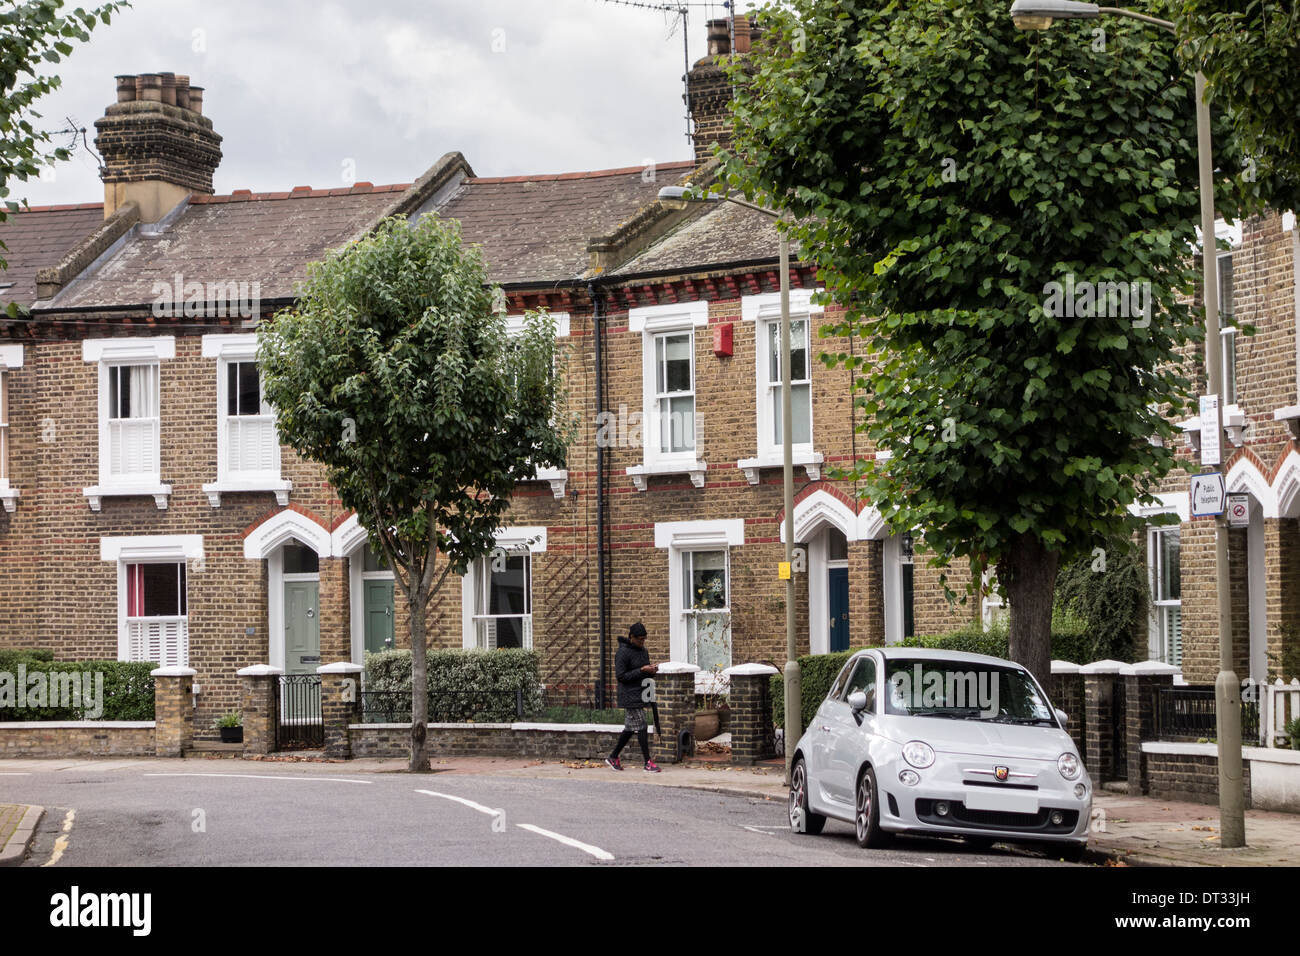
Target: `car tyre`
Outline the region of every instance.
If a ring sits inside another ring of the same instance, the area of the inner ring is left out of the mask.
[[[791,767],[791,780],[788,807],[790,824],[792,832],[816,835],[821,833],[826,823],[826,816],[810,811],[808,795],[808,778],[806,764],[803,757],[798,756]],[[798,823],[802,817],[802,828]]]
[[[855,804],[855,833],[859,847],[875,849],[887,847],[892,843],[892,835],[883,830],[880,825],[879,791],[873,769],[867,766],[861,774],[858,781]]]

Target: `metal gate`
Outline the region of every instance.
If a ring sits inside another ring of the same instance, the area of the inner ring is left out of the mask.
[[[319,749],[324,747],[324,730],[321,700],[321,678],[317,675],[284,675],[279,678],[279,691],[276,696],[275,747],[277,751],[288,750]]]

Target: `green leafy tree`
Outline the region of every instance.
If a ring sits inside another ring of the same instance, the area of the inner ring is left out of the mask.
[[[41,74],[46,64],[57,64],[73,52],[73,42],[84,42],[98,23],[108,24],[112,14],[128,4],[121,2],[110,2],[88,12],[79,6],[66,16],[61,15],[63,0],[29,0],[29,2],[5,3],[0,9],[0,198],[5,200],[0,209],[0,223],[8,219],[8,213],[18,211],[19,203],[8,199],[13,180],[25,181],[38,174],[42,166],[69,158],[66,148],[49,148],[50,132],[35,125],[42,116],[31,107],[41,97],[58,88],[62,82],[58,76]],[[0,240],[0,270],[6,266],[3,256],[4,244]]]
[[[1059,23],[1051,32],[1026,34],[1014,29],[1005,0],[933,0],[925,3],[793,2],[763,10],[764,39],[748,62],[736,62],[735,143],[726,167],[729,182],[750,196],[788,211],[801,258],[813,262],[846,316],[830,333],[865,338],[868,353],[822,355],[825,363],[852,368],[866,435],[889,459],[859,463],[853,474],[896,532],[919,527],[938,567],[969,558],[976,589],[983,569],[993,568],[1010,604],[1009,653],[1043,680],[1049,672],[1053,583],[1060,564],[1133,530],[1128,505],[1145,497],[1174,464],[1175,431],[1165,413],[1186,407],[1191,384],[1179,360],[1204,334],[1185,298],[1195,287],[1193,247],[1198,204],[1192,84],[1167,34],[1125,21]],[[1218,208],[1230,217],[1238,207],[1225,181]]]
[[[562,419],[563,383],[554,370],[555,329],[546,313],[529,313],[522,335],[508,337],[503,316],[492,308],[501,291],[490,286],[479,249],[462,245],[458,224],[426,216],[413,226],[400,217],[386,220],[373,234],[311,266],[297,304],[260,329],[259,356],[266,396],[276,409],[280,438],[306,459],[323,464],[340,499],[368,531],[370,544],[388,563],[409,609],[413,696],[410,769],[427,770],[427,608],[449,575],[466,573],[472,561],[490,554],[516,483],[541,466],[565,467],[569,429]]]
[[[1181,0],[1173,19],[1181,42],[1178,52],[1187,70],[1199,68],[1206,74],[1208,102],[1223,109],[1234,126],[1244,152],[1232,167],[1248,180],[1259,179],[1262,196],[1276,209],[1300,209],[1300,5],[1293,0]]]

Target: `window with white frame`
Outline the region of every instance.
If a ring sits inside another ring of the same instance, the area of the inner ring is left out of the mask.
[[[679,555],[682,578],[682,606],[679,611],[685,616],[687,644],[687,662],[698,666],[702,672],[717,673],[730,667],[732,660],[729,596],[729,561],[727,549],[685,550]]]
[[[1233,258],[1231,254],[1218,255],[1218,293],[1222,354],[1223,392],[1225,406],[1237,404],[1237,354],[1236,350],[1238,329],[1235,323],[1235,313],[1233,301]]]
[[[760,370],[761,380],[760,432],[759,457],[779,454],[783,446],[782,391],[784,377],[781,367],[780,318],[762,322]],[[792,444],[796,450],[812,450],[811,372],[809,358],[809,323],[806,317],[790,320]]]
[[[744,519],[719,519],[698,521],[658,522],[655,526],[655,546],[669,551],[669,638],[671,659],[690,662],[701,669],[696,675],[696,690],[714,690],[725,684],[725,678],[718,675],[732,664],[732,646],[730,592],[730,550],[744,544]]]
[[[643,394],[642,435],[644,446],[644,463],[627,469],[638,490],[645,491],[648,474],[689,474],[695,487],[703,487],[706,464],[698,459],[700,433],[696,389],[695,328],[707,325],[708,303],[700,302],[636,308],[629,311],[629,328],[643,334]]]
[[[274,411],[265,399],[256,354],[257,344],[255,332],[235,334],[204,335],[202,345],[203,357],[217,359],[217,482],[203,485],[213,507],[219,507],[221,492],[270,491],[275,493],[279,504],[287,505],[291,483],[280,478],[280,445]]]
[[[534,467],[533,478],[538,481],[545,481],[550,484],[553,495],[556,499],[562,499],[567,485],[568,469],[549,467]],[[505,315],[506,334],[510,339],[522,335],[527,325],[527,316],[522,314]],[[570,336],[570,315],[566,312],[553,312],[549,314],[555,326],[556,338]],[[553,355],[552,368],[553,375],[559,371],[560,352],[558,347]]]
[[[464,632],[463,647],[483,649],[516,648],[532,649],[533,645],[533,620],[532,587],[534,554],[545,551],[546,540],[545,528],[505,528],[498,534],[496,547],[487,555],[473,563],[463,579],[462,606]]]
[[[1180,531],[1178,525],[1148,528],[1148,561],[1152,601],[1150,626],[1149,651],[1151,659],[1181,667],[1182,645],[1181,610]]]
[[[106,416],[102,424],[101,439],[107,443],[107,473],[101,473],[101,480],[105,485],[136,481],[159,482],[159,458],[160,409],[159,364],[145,364],[108,364],[103,369],[107,398]]]
[[[101,539],[101,559],[116,563],[118,583],[118,660],[152,662],[162,666],[187,666],[189,662],[188,609],[187,587],[190,570],[203,571],[202,536],[182,535],[178,536],[148,536]]]
[[[97,363],[99,371],[99,485],[84,489],[93,510],[99,511],[101,497],[108,495],[153,495],[159,508],[165,510],[171,487],[160,483],[161,363],[175,357],[174,337],[160,336],[151,338],[89,339],[83,342],[83,360]]]

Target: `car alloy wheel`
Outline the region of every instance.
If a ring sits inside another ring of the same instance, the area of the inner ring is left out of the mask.
[[[791,830],[797,833],[819,834],[823,829],[826,819],[823,815],[814,813],[809,809],[808,798],[808,785],[806,767],[803,757],[798,757],[792,766],[788,808]]]
[[[878,792],[873,768],[867,767],[860,776],[856,790],[855,832],[858,844],[864,848],[881,848],[889,845],[892,837],[880,827],[879,818]]]

